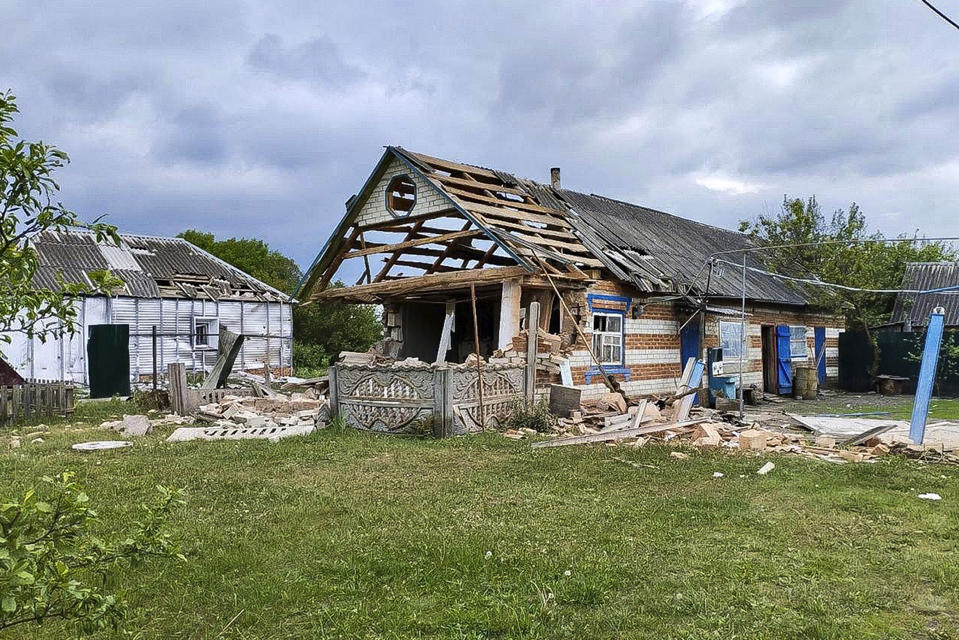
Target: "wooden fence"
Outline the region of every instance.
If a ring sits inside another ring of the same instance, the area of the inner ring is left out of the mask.
[[[0,386],[0,427],[29,419],[55,415],[64,416],[72,415],[74,411],[74,387],[72,383],[46,380],[28,380],[25,384],[13,386]]]

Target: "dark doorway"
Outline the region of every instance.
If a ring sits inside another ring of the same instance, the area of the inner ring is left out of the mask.
[[[771,393],[778,393],[777,368],[777,359],[776,348],[777,344],[775,327],[770,325],[763,325],[761,328],[761,343],[763,378],[763,383],[764,391]]]
[[[415,357],[425,362],[431,363],[435,362],[445,318],[445,305],[441,303],[425,303],[407,302],[402,305],[402,323],[404,338],[401,358]]]
[[[125,396],[130,395],[129,336],[129,324],[102,324],[100,325],[90,325],[87,346],[88,373],[91,398],[104,398],[116,395]]]

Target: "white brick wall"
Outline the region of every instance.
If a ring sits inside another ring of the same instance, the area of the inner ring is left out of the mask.
[[[360,227],[395,219],[386,206],[386,188],[392,178],[398,175],[406,174],[410,176],[416,185],[416,202],[410,214],[433,213],[451,208],[449,200],[436,189],[409,169],[406,165],[399,160],[394,158],[387,168],[382,178],[372,191],[368,199],[357,213],[356,224]]]
[[[679,330],[679,325],[678,321],[646,319],[641,318],[637,319],[627,318],[625,328],[627,335],[632,334],[657,335],[664,334],[677,334]]]
[[[626,365],[658,364],[665,363],[678,363],[680,360],[680,349],[626,349]]]

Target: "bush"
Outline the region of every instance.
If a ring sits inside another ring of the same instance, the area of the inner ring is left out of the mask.
[[[293,348],[293,362],[295,374],[301,377],[315,377],[325,374],[328,368],[330,357],[321,345],[304,343],[294,339]]]
[[[168,515],[175,506],[182,504],[181,493],[158,486],[158,497],[153,504],[143,506],[144,515],[128,535],[113,543],[106,543],[90,531],[98,521],[96,512],[89,506],[89,499],[69,472],[55,478],[43,477],[40,488],[30,490],[19,500],[0,502],[0,630],[28,623],[39,624],[49,619],[62,619],[72,626],[78,635],[119,626],[125,614],[125,604],[120,596],[106,591],[116,569],[135,564],[149,557],[183,557],[164,527]]]
[[[511,403],[511,414],[507,424],[514,429],[528,428],[542,433],[549,432],[556,423],[556,418],[549,412],[547,399],[543,398],[536,402],[531,402],[519,397],[514,397]]]

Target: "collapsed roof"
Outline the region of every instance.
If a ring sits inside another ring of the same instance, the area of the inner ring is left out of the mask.
[[[93,232],[72,230],[67,232],[45,231],[30,242],[38,254],[38,267],[34,275],[34,283],[40,287],[59,290],[60,282],[92,286],[89,273],[108,270],[123,281],[123,286],[114,290],[114,295],[144,298],[174,298],[227,300],[290,301],[289,296],[221,260],[181,238],[119,234],[120,244],[116,245],[109,240],[99,242]]]
[[[742,262],[743,250],[756,247],[748,236],[633,204],[544,184],[493,169],[450,161],[389,146],[361,191],[348,202],[346,214],[301,283],[297,294],[302,298],[378,299],[393,294],[408,293],[414,286],[442,288],[463,279],[456,272],[494,267],[520,267],[530,273],[545,270],[556,278],[585,280],[589,269],[605,269],[615,278],[650,292],[703,296],[708,281],[709,297],[740,297],[742,290],[741,271],[731,267],[716,269],[709,275],[708,260],[717,253],[728,252],[730,260]],[[796,305],[809,303],[802,291],[773,276],[749,270],[746,277],[746,295],[751,300]],[[333,290],[329,287],[343,260],[361,257],[367,265],[363,276],[350,288]],[[402,235],[385,242],[372,241],[369,234],[388,231]],[[745,253],[748,267],[765,268],[757,252]],[[377,271],[370,265],[370,255],[385,254],[384,266]],[[436,224],[439,218],[458,220],[462,227]],[[385,198],[386,206],[379,206],[379,198]],[[402,285],[397,281],[418,279]]]
[[[959,290],[929,294],[901,293],[897,295],[890,324],[904,323],[908,318],[913,326],[925,326],[932,311],[937,307],[943,307],[945,324],[949,326],[959,325]],[[923,291],[959,286],[959,263],[951,262],[913,262],[906,265],[901,288],[906,290]]]

